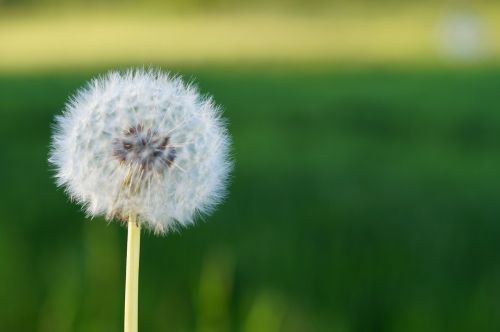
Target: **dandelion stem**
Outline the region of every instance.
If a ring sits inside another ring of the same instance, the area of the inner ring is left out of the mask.
[[[137,222],[137,216],[134,214],[130,214],[128,224],[127,258],[126,261],[126,274],[125,297],[124,328],[124,332],[138,332],[138,292],[139,270],[140,244],[140,226]]]

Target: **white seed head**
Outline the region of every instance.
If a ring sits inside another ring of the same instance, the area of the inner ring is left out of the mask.
[[[228,157],[230,141],[218,108],[210,98],[204,97],[191,85],[184,84],[180,78],[173,77],[156,70],[130,70],[125,73],[111,72],[104,76],[93,80],[70,99],[62,115],[57,116],[49,160],[55,167],[57,184],[64,187],[72,199],[81,203],[90,216],[104,215],[108,220],[115,219],[126,220],[130,214],[136,214],[139,222],[159,234],[192,223],[196,214],[209,212],[223,198],[228,177],[232,164]]]

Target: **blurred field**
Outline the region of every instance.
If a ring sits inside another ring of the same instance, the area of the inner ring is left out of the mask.
[[[498,110],[499,67],[472,69],[337,69],[327,66],[321,71],[248,69],[195,67],[181,70],[187,78],[196,76],[203,91],[210,91],[225,108],[233,136],[236,168],[228,201],[207,222],[166,238],[145,235],[142,251],[140,307],[141,331],[234,331],[255,332],[294,331],[467,331],[500,331],[500,257],[500,206],[498,202],[500,183],[500,114]],[[124,275],[125,229],[116,224],[107,225],[100,220],[88,221],[52,182],[46,160],[50,131],[49,124],[69,95],[96,71],[4,75],[0,76],[0,132],[3,148],[0,157],[0,286],[0,331],[121,331]]]
[[[160,10],[156,13],[127,10],[66,10],[23,12],[10,11],[0,12],[0,70],[4,72],[24,70],[31,70],[102,66],[134,63],[141,64],[160,63],[196,65],[239,63],[304,63],[308,64],[355,63],[387,63],[446,62],[450,51],[443,48],[447,38],[452,38],[451,42],[456,44],[471,43],[471,47],[478,47],[479,57],[472,60],[491,63],[500,60],[500,6],[494,3],[468,7],[423,4],[401,6],[345,6],[320,12],[305,13],[253,12],[214,12],[199,14],[171,15],[168,11]],[[461,36],[446,36],[446,27],[449,23],[459,26],[450,28],[463,34],[464,41]],[[460,50],[461,45],[451,46]]]

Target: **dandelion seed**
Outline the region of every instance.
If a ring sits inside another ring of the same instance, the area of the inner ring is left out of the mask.
[[[185,84],[178,78],[169,76],[158,71],[131,70],[125,73],[112,72],[91,82],[71,99],[62,115],[58,116],[49,161],[55,166],[58,185],[63,186],[72,198],[82,204],[89,216],[127,216],[134,212],[139,223],[156,232],[164,233],[177,227],[191,224],[195,215],[210,212],[224,195],[226,182],[231,165],[228,158],[229,140],[219,109],[210,98],[203,98],[194,87]],[[124,182],[129,189],[124,188]]]

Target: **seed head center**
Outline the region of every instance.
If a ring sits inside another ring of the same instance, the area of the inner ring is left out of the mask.
[[[176,157],[176,151],[174,147],[169,145],[170,141],[170,136],[166,135],[162,135],[152,128],[146,130],[142,124],[131,127],[124,131],[121,137],[114,140],[114,148],[113,155],[122,163],[131,166],[136,166],[145,171],[155,170],[160,172],[166,168],[171,167]]]

